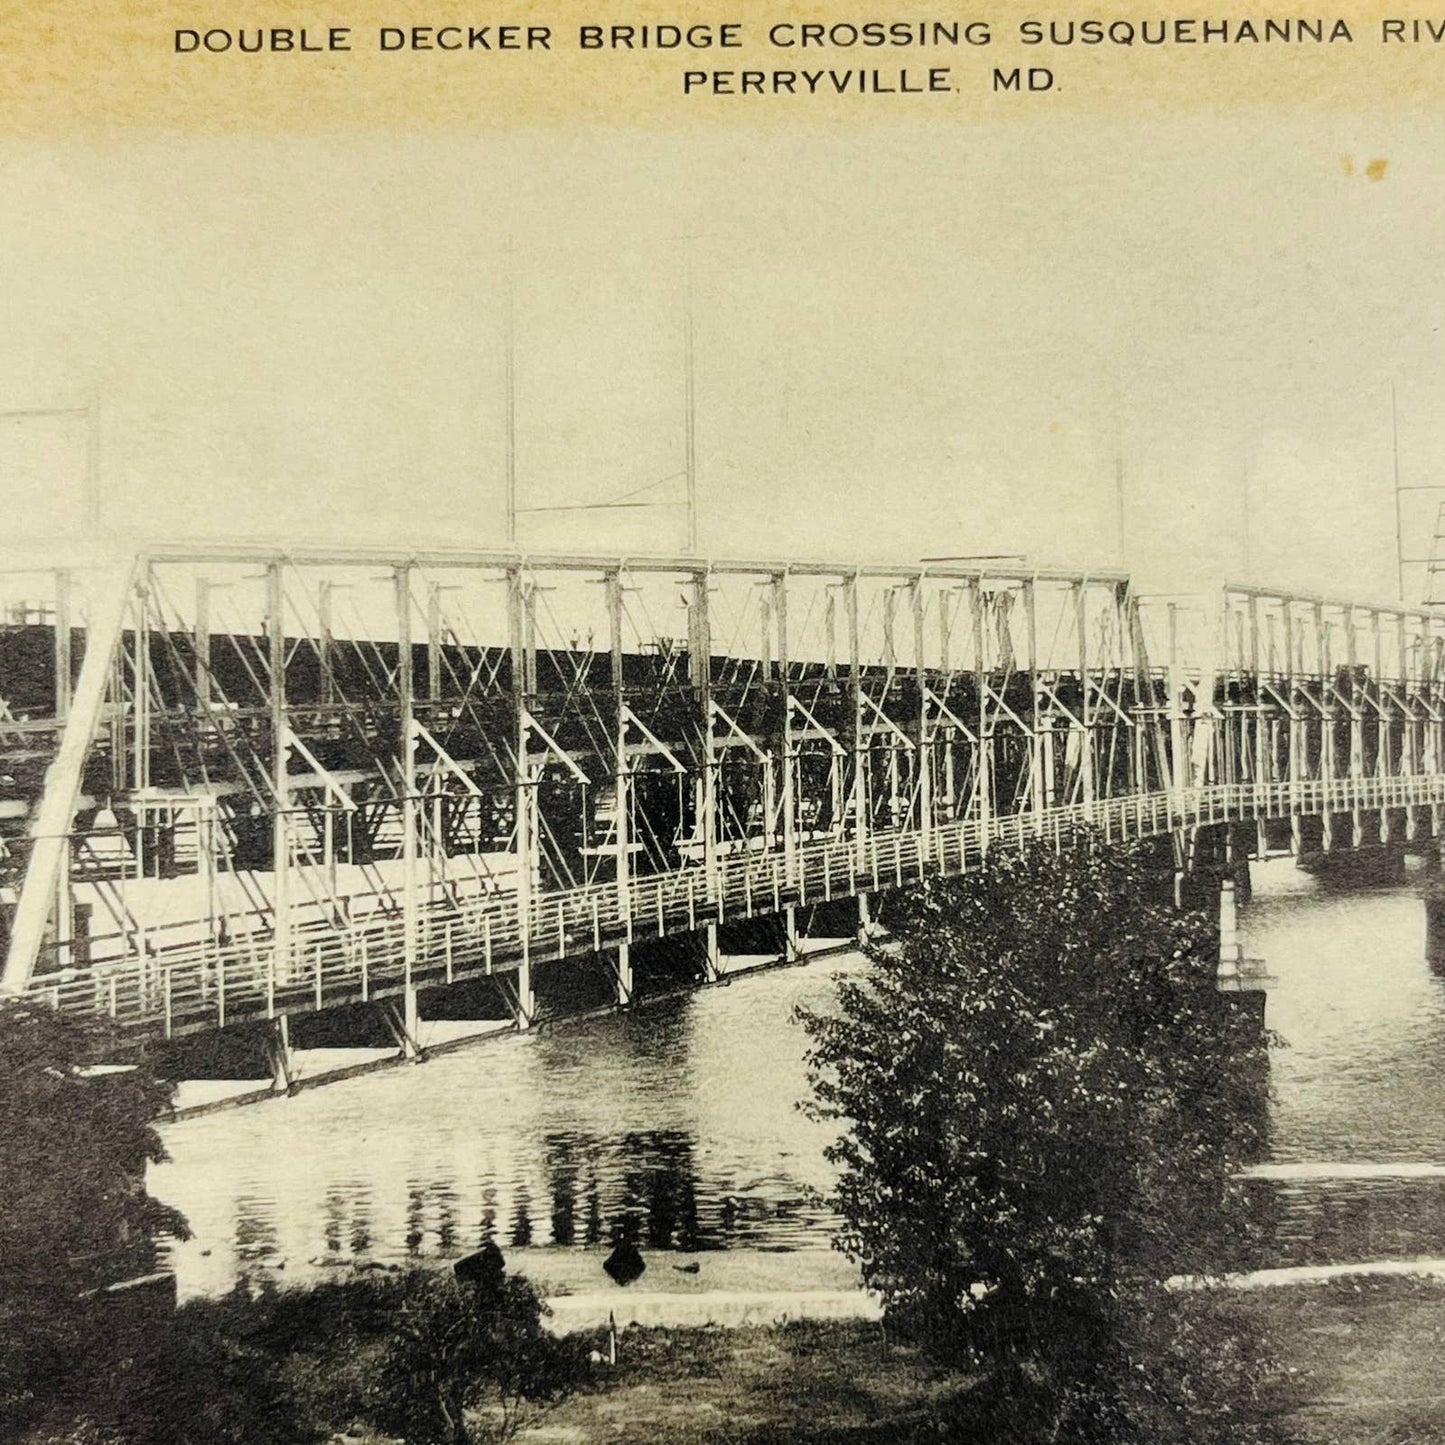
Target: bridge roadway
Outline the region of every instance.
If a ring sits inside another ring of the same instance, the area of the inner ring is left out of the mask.
[[[767,915],[793,948],[802,911],[977,867],[987,852],[1094,826],[1107,838],[1170,837],[1179,859],[1223,829],[1237,850],[1287,845],[1299,855],[1384,845],[1436,846],[1445,828],[1445,615],[1235,584],[1196,599],[1140,597],[1125,574],[962,563],[849,566],[823,562],[189,547],[152,549],[108,567],[0,566],[0,990],[111,1018],[135,1039],[192,1035],[263,1021],[283,1049],[292,1016],[378,1004],[403,1049],[414,1049],[421,992],[487,976],[523,1028],[535,1018],[534,965],[603,958],[620,1002],[633,996],[633,945],[668,937],[716,972],[722,927]]]
[[[1082,828],[1093,828],[1107,841],[1174,835],[1224,825],[1445,805],[1445,773],[1424,776],[1219,786],[1124,797],[948,824],[930,831],[874,832],[861,848],[846,839],[814,839],[798,845],[791,867],[781,853],[745,853],[723,860],[715,891],[697,866],[630,880],[625,897],[605,883],[532,897],[525,920],[515,892],[455,907],[442,902],[423,909],[417,964],[408,966],[400,917],[342,928],[313,925],[293,936],[282,969],[274,946],[181,946],[127,962],[37,977],[28,992],[65,1012],[106,1015],[127,1029],[167,1037],[295,1013],[402,997],[417,989],[522,970],[535,963],[587,958],[650,938],[703,934],[707,974],[716,977],[716,926],[760,915],[790,916],[794,908],[881,892],[933,877],[960,875],[981,866],[988,851],[1062,842]]]

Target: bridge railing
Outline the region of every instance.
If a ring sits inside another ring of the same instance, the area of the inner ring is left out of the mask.
[[[408,958],[405,922],[399,912],[333,927],[307,925],[283,940],[259,935],[222,945],[190,943],[123,962],[35,977],[28,992],[67,1012],[106,1014],[124,1027],[168,1035],[396,995],[408,987],[426,987],[513,969],[524,959],[535,962],[582,956],[627,941],[694,932],[705,926],[965,872],[980,866],[990,848],[1020,849],[1034,840],[1057,846],[1077,827],[1091,825],[1110,842],[1200,826],[1270,817],[1445,805],[1445,774],[1233,784],[1116,797],[949,823],[927,831],[877,831],[863,839],[837,836],[803,841],[790,860],[778,851],[724,855],[712,879],[700,865],[631,879],[625,891],[603,884],[538,894],[522,914],[516,893],[498,893],[454,905],[437,903],[421,915],[414,954]]]

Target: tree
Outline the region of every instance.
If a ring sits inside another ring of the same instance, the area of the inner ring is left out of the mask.
[[[378,1423],[400,1435],[410,1445],[474,1445],[482,1440],[510,1440],[534,1409],[559,1400],[572,1388],[580,1367],[576,1346],[547,1334],[542,1325],[543,1306],[533,1287],[522,1277],[496,1277],[465,1283],[449,1275],[421,1271],[405,1278],[398,1307],[391,1319],[391,1339],[378,1367],[375,1411]]]
[[[1176,911],[1158,899],[1158,869],[1145,848],[1105,848],[1086,835],[1063,853],[998,854],[979,874],[925,884],[890,913],[891,943],[870,950],[870,975],[841,985],[836,1015],[806,1017],[817,1112],[846,1128],[829,1153],[841,1172],[835,1202],[845,1225],[840,1242],[883,1298],[888,1324],[947,1360],[987,1366],[976,1405],[995,1400],[999,1438],[1091,1440],[1202,1438],[1228,1416],[1228,1391],[1176,1368],[1183,1333],[1206,1327],[1164,1297],[1159,1283],[1173,1272],[1215,1269],[1238,1221],[1233,1174],[1252,1141],[1245,1102],[1266,1042],[1215,990],[1217,935],[1211,917]]]
[[[173,1086],[156,1078],[146,1067],[107,1069],[96,1067],[112,1053],[115,1039],[107,1022],[62,1016],[38,1001],[0,998],[0,1300],[0,1337],[8,1342],[0,1357],[0,1436],[44,1414],[64,1392],[74,1405],[87,1404],[69,1387],[84,1375],[89,1353],[106,1342],[91,1324],[89,1295],[100,1287],[153,1269],[156,1237],[188,1233],[182,1216],[150,1197],[145,1186],[145,1165],[166,1158],[152,1123],[170,1107]]]

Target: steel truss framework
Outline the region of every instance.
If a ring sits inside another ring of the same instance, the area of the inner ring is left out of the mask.
[[[6,987],[166,1035],[368,1000],[400,1000],[403,1037],[420,987],[485,973],[507,978],[521,1024],[533,1015],[531,965],[976,867],[987,850],[1093,823],[1110,835],[1175,834],[1224,821],[1287,829],[1298,853],[1435,836],[1445,803],[1444,619],[1433,614],[1231,586],[1210,606],[1136,597],[1122,573],[496,554],[166,549],[148,552],[117,573],[37,572],[11,577],[0,641],[0,892]]]

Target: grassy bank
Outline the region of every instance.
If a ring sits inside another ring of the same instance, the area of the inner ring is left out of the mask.
[[[1243,1292],[1232,1299],[1230,1309],[1243,1323],[1257,1328],[1279,1367],[1273,1399],[1284,1438],[1306,1445],[1445,1445],[1445,1284],[1432,1280],[1365,1276],[1324,1284]]]
[[[573,1393],[550,1407],[523,1411],[529,1422],[517,1439],[588,1445],[863,1445],[867,1442],[998,1442],[1010,1433],[1019,1403],[1012,1391],[994,1398],[993,1427],[981,1426],[991,1409],[977,1378],[932,1364],[918,1351],[891,1341],[879,1324],[855,1319],[752,1327],[626,1328],[619,1333],[616,1364],[609,1363],[606,1331],[575,1337],[563,1347]],[[1210,1325],[1185,1363],[1204,1361],[1228,1340],[1247,1341],[1275,1366],[1263,1395],[1233,1418],[1245,1438],[1251,1418],[1270,1424],[1269,1438],[1294,1445],[1445,1445],[1445,1282],[1363,1276],[1349,1281],[1175,1297],[1180,1309]],[[400,1324],[402,1280],[364,1280],[186,1305],[179,1314],[165,1413],[191,1445],[319,1445],[344,1439],[374,1445],[391,1440],[377,1425],[377,1374]],[[36,1439],[79,1440],[62,1432]]]
[[[834,1321],[754,1330],[657,1330],[624,1332],[619,1366],[595,1387],[561,1405],[532,1438],[628,1445],[759,1445],[795,1441],[816,1445],[937,1439],[937,1418],[963,1412],[970,1381],[930,1366],[914,1352],[887,1346],[877,1325]],[[1363,1278],[1342,1282],[1239,1293],[1228,1298],[1225,1313],[1259,1337],[1278,1363],[1269,1409],[1282,1441],[1309,1445],[1445,1445],[1445,1285],[1425,1280]]]
[[[712,1441],[757,1442],[904,1441],[939,1438],[934,1422],[967,1393],[970,1381],[925,1362],[918,1352],[888,1344],[878,1324],[849,1320],[752,1327],[628,1328],[619,1332],[616,1364],[609,1363],[606,1330],[572,1337],[574,1393],[557,1405],[523,1412],[532,1419],[518,1439],[646,1445]],[[392,1440],[369,1421],[371,1388],[395,1321],[386,1283],[363,1281],[187,1305],[177,1319],[185,1372],[205,1385],[187,1413],[186,1439],[273,1445],[344,1438],[373,1445]]]
[[[966,1395],[970,1382],[924,1361],[915,1351],[890,1347],[876,1323],[833,1321],[738,1329],[634,1329],[621,1335],[618,1365],[592,1388],[577,1394],[552,1413],[533,1436],[583,1445],[605,1441],[618,1445],[703,1445],[703,1441],[774,1445],[797,1441],[811,1445],[939,1439],[935,1421]]]

